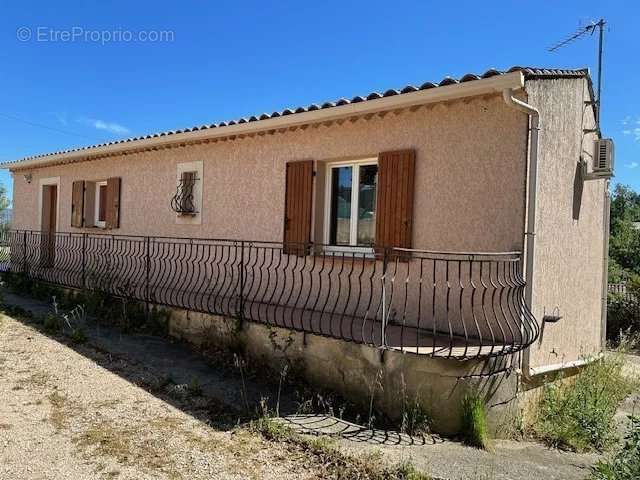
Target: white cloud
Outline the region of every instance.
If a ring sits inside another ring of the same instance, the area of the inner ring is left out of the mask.
[[[109,132],[115,134],[120,135],[124,135],[130,133],[130,130],[126,127],[118,123],[114,122],[108,122],[103,120],[87,118],[83,117],[78,120],[82,123],[90,125],[94,127],[95,129]]]
[[[640,165],[640,163],[634,161],[626,164],[625,163],[625,167],[630,169],[634,169],[639,167]]]
[[[630,116],[626,116],[622,121],[622,125],[624,126],[628,125],[631,120],[631,118]]]
[[[627,136],[633,136],[633,137],[636,142],[640,142],[640,127],[635,127],[635,128],[628,129],[630,128],[624,129],[622,133]]]

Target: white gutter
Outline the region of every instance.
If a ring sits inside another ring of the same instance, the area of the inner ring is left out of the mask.
[[[529,135],[529,150],[528,154],[529,160],[528,194],[527,207],[527,216],[525,232],[526,251],[525,266],[525,302],[533,314],[533,281],[535,250],[536,216],[537,178],[539,131],[540,114],[538,110],[532,106],[514,97],[513,88],[503,89],[503,99],[507,105],[524,113],[530,117]],[[530,368],[529,349],[527,348],[523,353],[523,371],[526,377],[530,377],[532,373]]]
[[[80,150],[59,153],[0,164],[0,168],[19,169],[34,168],[56,163],[65,163],[84,160],[88,157],[116,154],[141,149],[153,149],[175,144],[250,134],[314,123],[333,121],[363,115],[468,97],[492,94],[509,89],[519,89],[524,87],[524,76],[522,72],[517,71],[486,78],[423,90],[329,108],[293,114],[245,123],[130,141],[101,146],[89,147]]]

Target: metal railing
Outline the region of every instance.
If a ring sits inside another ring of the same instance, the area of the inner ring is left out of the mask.
[[[111,294],[151,303],[230,317],[411,353],[461,359],[509,354],[525,348],[538,337],[538,325],[524,302],[524,285],[520,252],[488,253],[457,253],[385,248],[366,253],[353,249],[332,252],[319,245],[285,245],[273,242],[130,236],[84,233],[46,233],[35,231],[10,231],[3,235],[0,250],[0,265],[4,271],[21,272],[35,279],[69,287],[101,290]]]

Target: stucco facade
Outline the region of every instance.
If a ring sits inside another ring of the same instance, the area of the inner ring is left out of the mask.
[[[530,349],[530,367],[536,367],[569,363],[599,352],[602,347],[602,291],[604,268],[605,216],[607,184],[605,179],[583,181],[577,164],[581,158],[591,165],[593,160],[595,134],[595,121],[587,80],[548,79],[528,82],[526,87],[529,103],[539,109],[541,118],[540,147],[539,151],[536,247],[533,293],[533,313],[540,322],[545,314],[563,317],[556,323],[543,324],[540,338]]]
[[[179,142],[162,147],[38,167],[14,167],[14,229],[35,230],[41,229],[39,194],[44,181],[58,184],[58,232],[95,233],[97,228],[72,228],[72,182],[101,180],[120,177],[119,227],[105,232],[118,235],[283,242],[287,162],[313,159],[316,172],[322,173],[327,162],[376,158],[380,152],[411,149],[415,154],[412,248],[438,252],[519,252],[525,250],[525,240],[529,174],[529,118],[506,103],[499,92],[493,92],[362,115],[329,122],[318,122],[238,137],[223,137],[195,143]],[[595,122],[587,77],[549,79],[544,76],[526,81],[517,96],[539,110],[541,126],[539,143],[535,246],[531,310],[543,329],[536,342],[519,355],[504,358],[528,378],[536,368],[568,364],[600,350],[603,333],[601,293],[604,271],[606,180],[582,181],[577,164],[581,158],[592,163]],[[484,296],[474,296],[475,289],[485,278],[472,259],[465,274],[458,261],[458,278],[451,282],[449,266],[421,277],[419,284],[440,284],[429,305],[434,309],[432,325],[452,335],[467,335],[467,327],[475,320],[477,333],[486,337],[492,326],[477,326],[477,318],[484,314]],[[170,208],[180,164],[198,164],[202,199],[196,221],[184,221]],[[452,360],[400,360],[403,354],[391,354],[408,379],[413,369],[450,369],[462,376],[490,364],[471,362],[460,368],[443,365]],[[324,176],[314,176],[312,239],[322,241]],[[418,290],[384,306],[392,310],[399,303],[419,325],[424,300]],[[370,356],[376,350],[344,347],[323,339],[313,345],[330,345],[333,353],[325,358],[339,363],[342,349]],[[508,376],[508,390],[491,392],[489,404],[501,404],[502,399],[515,397],[517,382],[503,370],[499,375]],[[423,264],[414,259],[396,264],[399,282]],[[340,301],[340,290],[333,290],[330,302],[343,314],[351,300]],[[220,272],[204,266],[197,276],[203,286]],[[310,296],[328,285],[306,287],[289,299]],[[370,286],[374,297],[384,297],[385,279]],[[513,332],[503,332],[498,341],[516,342],[518,323]],[[278,275],[295,283],[295,275],[282,271],[265,282],[279,283]],[[367,276],[376,263],[376,258],[357,267]],[[522,312],[512,297],[499,306]],[[305,353],[314,349],[300,347],[298,354],[306,363],[315,361]],[[451,311],[467,319],[454,326],[449,320]],[[176,331],[193,328],[191,320],[174,324]],[[563,316],[557,323],[541,323],[545,315]],[[446,384],[455,389],[454,374],[442,373]],[[504,283],[517,283],[517,276],[503,273]],[[489,284],[487,299],[502,290]],[[460,299],[459,305],[451,307],[450,296]],[[250,327],[256,336],[265,329]],[[436,408],[447,405],[443,395]],[[310,369],[310,377],[318,377],[318,370]],[[296,265],[315,260],[294,260]],[[320,381],[333,385],[331,378]],[[425,383],[416,381],[414,389]]]
[[[96,180],[114,176],[122,177],[120,217],[120,228],[108,232],[115,234],[282,241],[285,187],[285,163],[310,158],[319,162],[342,159],[376,157],[379,152],[413,147],[416,152],[413,247],[423,249],[465,251],[499,251],[522,250],[522,243],[526,158],[526,117],[506,106],[499,96],[487,99],[477,98],[467,103],[459,102],[366,119],[263,136],[119,156],[93,161],[35,169],[30,185],[19,174],[14,177],[14,229],[38,229],[38,182],[40,178],[60,177],[59,231],[80,231],[71,227],[71,188],[73,180]],[[176,214],[170,209],[170,200],[175,193],[177,163],[200,161],[204,162],[202,220],[200,225],[176,224]]]

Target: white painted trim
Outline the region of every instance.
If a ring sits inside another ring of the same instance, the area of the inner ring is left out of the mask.
[[[101,146],[91,147],[77,151],[53,154],[44,157],[1,163],[0,168],[21,169],[40,167],[51,163],[81,161],[92,155],[115,154],[141,148],[151,148],[186,142],[225,137],[321,122],[343,119],[355,116],[409,107],[501,92],[506,88],[519,89],[524,88],[524,76],[522,72],[517,71],[487,78],[449,85],[367,101],[340,106],[221,127],[161,136]]]
[[[107,181],[96,181],[95,184],[94,209],[94,226],[100,228],[106,228],[106,221],[99,221],[100,195],[100,186],[107,186]]]
[[[57,189],[56,202],[56,229],[58,230],[60,227],[60,219],[59,215],[60,209],[60,177],[48,177],[39,179],[38,188],[38,214],[37,229],[40,230],[42,229],[42,205],[43,199],[42,195],[43,191],[43,186],[52,185],[56,185]]]
[[[194,198],[195,208],[197,213],[194,215],[181,215],[176,212],[176,224],[191,225],[200,225],[202,222],[203,198],[203,188],[204,178],[203,161],[194,161],[188,162],[178,163],[176,169],[176,184],[172,185],[173,190],[171,196],[175,194],[177,186],[181,180],[181,176],[183,172],[196,172],[196,179],[194,186]]]
[[[346,251],[360,253],[373,253],[373,248],[367,247],[357,247],[357,222],[358,204],[359,200],[358,195],[358,190],[355,186],[359,185],[359,168],[352,168],[351,216],[350,235],[350,246],[330,246],[330,236],[331,196],[333,169],[348,166],[353,167],[357,167],[369,165],[377,165],[378,161],[378,157],[367,157],[369,158],[358,159],[347,161],[328,162],[325,167],[326,172],[325,185],[325,202],[323,214],[324,218],[323,228],[324,234],[323,242],[326,246],[323,251],[332,252],[341,252]],[[355,217],[356,221],[352,221]]]
[[[603,356],[602,352],[598,354],[593,356],[594,357],[585,358],[573,361],[548,365],[537,367],[533,367],[529,369],[529,377],[533,377],[552,373],[568,369],[579,368],[585,366],[594,361],[601,359]]]

